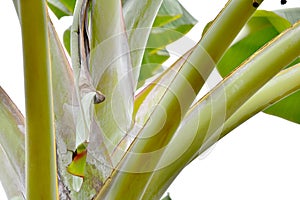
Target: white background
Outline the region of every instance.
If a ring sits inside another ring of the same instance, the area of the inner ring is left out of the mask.
[[[168,191],[174,200],[191,199],[215,200],[224,199],[238,200],[267,199],[283,199],[296,200],[300,199],[300,125],[294,124],[282,119],[261,113],[246,122],[223,139],[201,158],[197,159],[180,174]],[[0,8],[0,57],[1,61],[0,68],[0,84],[8,93],[23,113],[24,111],[22,57],[21,37],[20,32],[19,23],[11,0],[2,0]],[[199,22],[188,35],[195,41],[199,40],[203,28],[208,21],[212,20],[225,4],[227,0],[212,0],[208,1],[200,0],[181,0],[182,3],[192,14]],[[266,0],[259,8],[264,9],[271,10],[289,7],[300,7],[300,0],[288,0],[287,5],[281,6],[279,0]],[[4,192],[0,190],[0,200],[6,200]],[[61,34],[65,26],[58,30]],[[69,21],[66,18],[60,21]]]

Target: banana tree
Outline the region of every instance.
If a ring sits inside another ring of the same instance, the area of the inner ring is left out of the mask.
[[[9,199],[160,199],[177,175],[190,163],[211,146],[249,118],[261,111],[278,116],[296,123],[300,123],[299,91],[300,87],[300,12],[299,8],[280,10],[275,12],[256,10],[263,0],[230,0],[219,13],[214,20],[207,24],[199,41],[190,49],[181,55],[171,66],[163,67],[163,63],[170,57],[166,46],[183,37],[197,22],[177,0],[113,0],[109,1],[103,0],[94,1],[84,0],[50,0],[46,1],[34,0],[23,1],[13,0],[22,30],[26,109],[25,118],[1,87],[0,92],[0,155],[2,159],[1,169],[7,173],[1,174],[0,178]],[[59,38],[48,14],[48,7],[57,17],[72,16],[73,22],[63,35],[63,45]],[[215,68],[223,76],[222,80],[204,96],[199,99],[198,94]]]

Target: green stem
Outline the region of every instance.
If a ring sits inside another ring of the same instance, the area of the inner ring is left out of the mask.
[[[49,62],[48,41],[45,1],[37,0],[29,0],[27,1],[20,1],[20,10],[23,44],[23,51],[24,69],[26,108],[26,193],[27,199],[34,200],[48,199],[51,200],[58,199],[56,168],[55,137],[53,123],[53,108],[51,82],[51,71]]]
[[[183,121],[172,140],[165,151],[163,156],[144,193],[143,199],[149,199],[160,196],[167,188],[179,173],[194,157],[201,149],[204,142],[214,136],[215,134],[220,135],[219,132],[225,121],[260,88],[283,68],[300,55],[300,22],[299,22],[275,39],[254,55],[238,69],[223,81],[214,89],[194,106]]]
[[[224,52],[241,29],[254,12],[251,0],[231,0],[226,6],[214,22],[203,38],[197,45],[185,63],[180,68],[174,77],[168,84],[163,83],[163,87],[154,88],[154,93],[163,94],[161,97],[151,97],[149,103],[142,102],[149,108],[154,107],[156,109],[146,109],[150,114],[145,123],[141,129],[137,131],[133,128],[133,133],[128,134],[131,138],[134,134],[135,138],[130,147],[112,175],[112,179],[106,182],[97,199],[107,198],[108,199],[139,199],[143,197],[145,191],[144,189],[152,175],[161,156],[161,149],[168,144],[181,120],[189,108],[195,97],[203,85],[205,81]],[[167,116],[166,121],[161,120],[164,114]],[[160,131],[153,136],[153,130],[158,130]],[[153,156],[150,152],[158,152]],[[151,157],[143,156],[150,153]],[[128,184],[133,188],[128,190]],[[158,101],[151,101],[156,98]],[[140,109],[142,113],[144,109]]]
[[[224,124],[220,133],[220,135],[216,135],[203,143],[201,150],[197,154],[194,158],[195,158],[206,150],[211,146],[218,140],[222,138],[234,129],[253,116],[279,101],[283,99],[292,94],[300,89],[300,63],[290,68],[284,70],[271,80],[264,86],[234,113]]]

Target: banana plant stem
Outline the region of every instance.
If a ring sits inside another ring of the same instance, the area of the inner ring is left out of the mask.
[[[217,131],[224,125],[225,121],[231,117],[243,104],[281,70],[299,56],[300,50],[300,21],[292,27],[270,42],[251,57],[235,71],[227,77],[208,94],[197,103],[188,113],[166,149],[157,169],[153,174],[152,178],[147,187],[142,198],[149,199],[162,195],[163,193],[181,170],[188,164],[201,149],[204,142],[215,134],[219,134]]]
[[[45,1],[41,0],[29,0],[25,1],[20,1],[20,15],[22,32],[25,90],[26,126],[26,198],[32,200],[51,200],[58,199],[57,183],[55,143],[55,136],[53,122],[53,106],[52,99],[51,76],[51,69],[49,61],[49,54],[47,29],[46,10]]]

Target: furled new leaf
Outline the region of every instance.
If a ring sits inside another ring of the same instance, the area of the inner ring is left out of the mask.
[[[78,182],[79,177],[75,177],[67,171],[69,165],[71,162],[70,172],[78,173],[74,168],[81,168],[75,165],[79,163],[72,162],[72,154],[68,151],[76,148],[75,142],[76,134],[75,136],[76,128],[75,122],[76,120],[76,112],[78,112],[78,102],[75,101],[74,94],[74,90],[75,90],[73,73],[67,59],[62,46],[53,26],[50,21],[48,24],[50,43],[50,52],[52,68],[52,77],[55,120],[57,151],[58,175],[60,195],[60,199],[66,199],[70,198],[79,199],[91,199],[96,194],[103,182],[103,172],[97,169],[94,163],[85,162],[81,162],[85,168],[85,178],[83,182],[79,180],[80,184],[74,187],[76,181]],[[100,155],[98,159],[102,160],[100,156],[104,154],[97,154]],[[96,136],[95,127],[94,132]]]
[[[87,140],[88,142],[84,179],[73,175],[72,182],[73,182],[72,187],[76,192],[71,194],[74,198],[81,199],[91,199],[98,191],[103,182],[108,176],[111,170],[110,165],[110,157],[107,151],[102,132],[102,130],[95,120],[95,105],[102,102],[105,98],[101,92],[96,90],[97,83],[93,82],[92,78],[97,79],[101,77],[92,77],[89,71],[93,71],[93,76],[99,70],[97,65],[89,60],[90,56],[90,42],[87,35],[88,27],[87,23],[89,16],[89,2],[80,0],[81,1],[77,1],[73,23],[71,29],[71,54],[75,83],[75,91],[76,95],[74,98],[76,104],[72,105],[73,115],[76,122],[76,147]],[[74,167],[78,164],[81,169],[84,163],[73,163]],[[97,6],[92,6],[92,8],[97,10]],[[109,6],[111,2],[106,1]],[[104,5],[102,1],[100,6]],[[110,10],[105,7],[104,10]],[[93,44],[91,49],[93,52]],[[91,55],[95,55],[92,52]]]
[[[91,23],[90,70],[94,86],[107,97],[103,103],[95,105],[96,120],[104,137],[106,146],[110,156],[113,152],[115,147],[124,136],[131,126],[132,118],[134,91],[132,69],[130,54],[125,27],[123,21],[123,17],[121,12],[111,12],[111,10],[121,10],[121,2],[118,0],[113,0],[109,1],[105,0],[102,0],[93,2],[92,9]],[[101,15],[101,20],[98,19]]]

